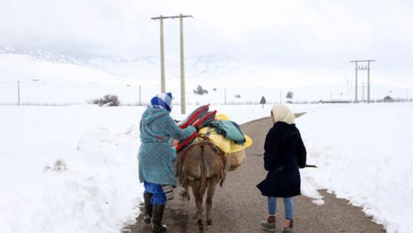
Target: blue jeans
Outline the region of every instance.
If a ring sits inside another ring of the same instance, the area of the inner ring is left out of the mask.
[[[144,183],[145,193],[151,193],[152,195],[150,202],[154,205],[165,205],[167,201],[167,199],[161,186],[161,185],[148,182],[145,181]]]
[[[285,218],[289,220],[293,220],[293,207],[294,209],[292,197],[287,197],[289,198],[283,198],[284,205],[285,211]],[[277,197],[267,197],[268,210],[268,214],[270,215],[274,215],[276,214],[277,206]]]

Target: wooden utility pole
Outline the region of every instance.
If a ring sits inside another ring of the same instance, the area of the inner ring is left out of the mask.
[[[370,103],[370,62],[375,62],[375,60],[354,60],[356,61],[351,61],[349,62],[355,63],[355,101],[357,104],[358,100],[358,90],[357,85],[358,87],[357,80],[357,74],[358,70],[367,70],[368,73],[367,78],[367,103]],[[367,62],[367,67],[360,67],[359,68],[358,63],[362,62],[361,63]]]
[[[160,17],[154,17],[150,19],[155,20],[160,20],[160,51],[161,75],[161,92],[164,93],[165,93],[165,71],[164,52],[164,42],[163,23],[163,19],[172,18],[170,17],[165,17],[161,15]]]

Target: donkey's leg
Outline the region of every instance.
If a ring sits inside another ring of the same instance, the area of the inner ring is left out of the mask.
[[[180,189],[179,196],[181,200],[185,200],[189,201],[190,199],[189,190],[188,188],[189,184],[193,179],[193,177],[190,177],[188,174],[188,169],[189,168],[186,167],[182,168],[182,175],[178,181],[179,181]]]
[[[206,211],[207,225],[212,225],[211,210],[212,206],[212,202],[215,190],[217,183],[218,182],[216,177],[215,176],[213,177],[208,179],[208,187],[206,203]]]
[[[179,196],[181,200],[185,200],[189,201],[190,200],[190,196],[188,190],[188,183],[190,182],[186,177],[181,184],[180,182],[180,187]]]
[[[200,180],[196,180],[191,183],[191,184],[193,192],[194,198],[195,196],[195,200],[197,211],[197,223],[199,228],[199,232],[201,233],[204,232],[204,227],[202,218],[203,206],[202,208],[203,197],[203,193],[201,193],[201,182]]]

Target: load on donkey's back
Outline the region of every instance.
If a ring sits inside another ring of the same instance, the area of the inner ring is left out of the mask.
[[[209,104],[206,104],[199,107],[189,114],[187,118],[180,122],[179,127],[184,128],[190,125],[197,127],[197,132],[193,133],[190,137],[177,143],[176,148],[178,153],[187,147],[192,143],[208,139],[222,151],[225,155],[225,171],[232,171],[242,165],[246,157],[245,149],[251,146],[253,142],[249,136],[244,134],[237,123],[233,121],[227,116],[223,114],[217,114],[217,110],[209,111]]]

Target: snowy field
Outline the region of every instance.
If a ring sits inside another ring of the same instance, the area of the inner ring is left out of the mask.
[[[138,204],[141,200],[143,186],[138,182],[137,161],[136,156],[140,144],[138,124],[145,107],[128,107],[102,108],[91,105],[77,105],[64,107],[0,106],[0,140],[2,144],[0,151],[0,232],[5,233],[108,233],[119,232],[123,225],[133,222],[139,213]],[[314,205],[323,205],[323,198],[316,189],[327,189],[341,198],[348,199],[353,205],[360,206],[367,215],[372,216],[375,222],[383,224],[389,233],[413,233],[411,218],[413,214],[413,157],[409,147],[413,130],[413,103],[393,103],[389,104],[309,105],[289,105],[293,112],[308,112],[296,120],[307,148],[309,164],[317,164],[318,169],[302,169],[302,193],[314,199]],[[215,105],[211,105],[211,109],[215,109],[240,124],[269,115],[271,105]],[[175,106],[172,114],[175,119],[183,119],[186,115],[180,115],[180,108]],[[197,106],[188,106],[186,111],[192,111]]]

